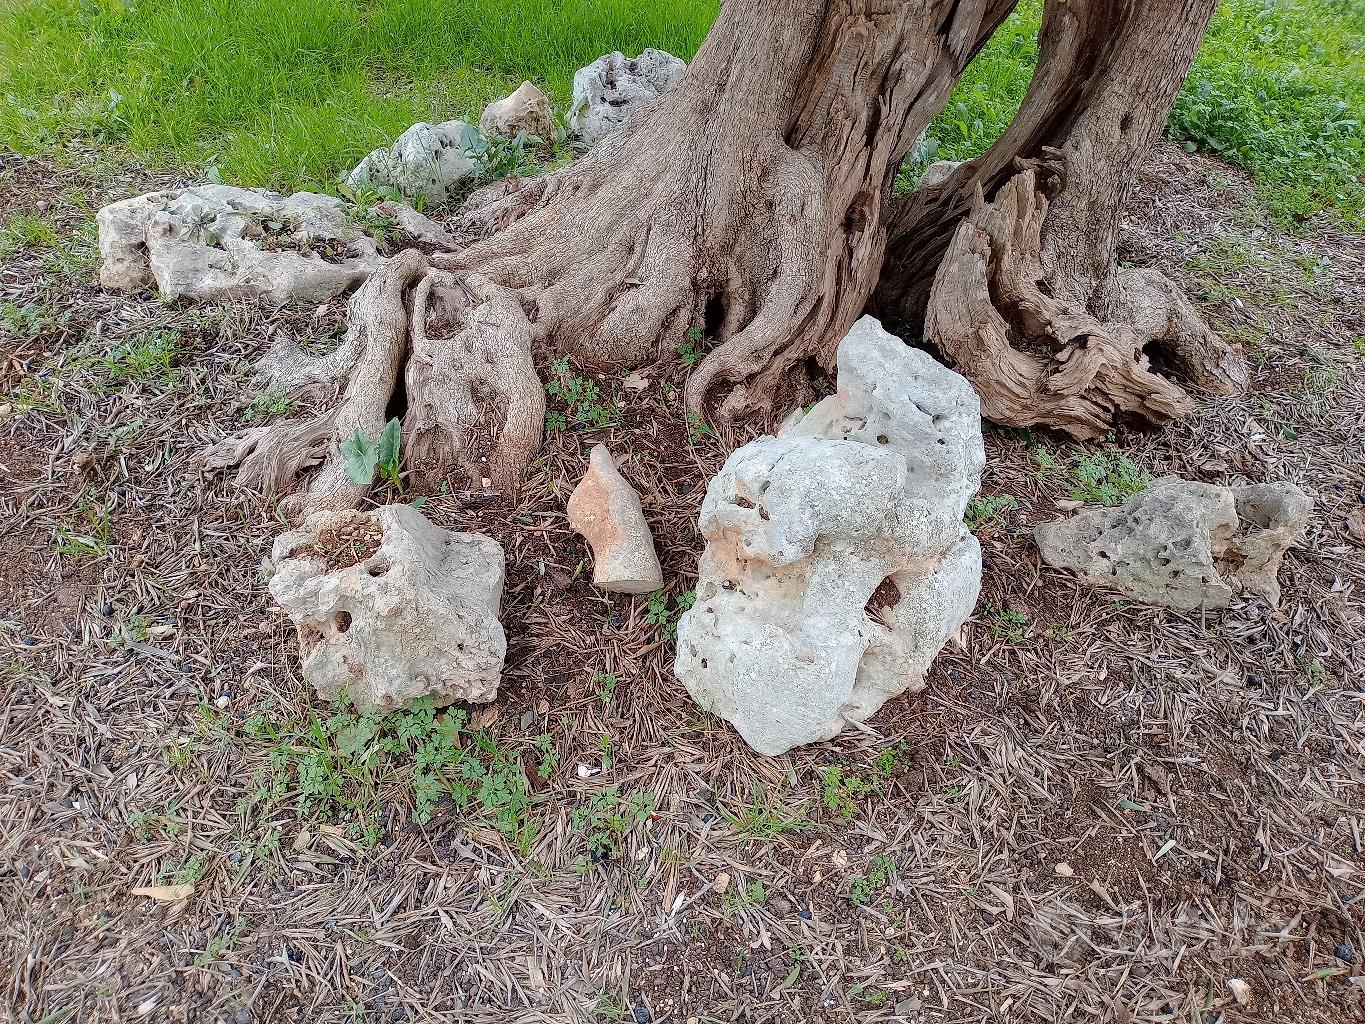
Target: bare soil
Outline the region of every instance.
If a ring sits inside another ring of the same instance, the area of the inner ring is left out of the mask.
[[[658,543],[672,609],[696,578],[696,513],[709,478],[744,434],[695,437],[681,408],[688,367],[673,358],[644,369],[645,387],[595,375],[620,423],[554,432],[519,498],[417,480],[403,495],[439,525],[493,535],[507,550],[507,665],[499,701],[470,716],[533,776],[535,838],[518,851],[485,821],[444,803],[421,825],[402,785],[381,793],[379,841],[369,846],[347,820],[302,815],[292,792],[253,802],[272,750],[240,726],[260,711],[303,718],[314,704],[298,673],[294,627],[273,607],[258,568],[280,526],[270,505],[197,467],[198,454],[249,416],[249,361],[276,331],[307,341],[336,338],[345,305],[299,310],[184,306],[100,292],[89,242],[21,248],[0,267],[0,301],[49,311],[38,331],[0,329],[0,531],[0,1018],[18,1021],[879,1021],[1354,1022],[1365,1016],[1365,553],[1358,526],[1365,490],[1365,290],[1362,239],[1316,222],[1291,235],[1270,229],[1240,171],[1166,147],[1154,154],[1128,213],[1122,257],[1176,274],[1217,330],[1246,344],[1254,378],[1247,396],[1201,402],[1195,416],[1155,433],[1121,432],[1112,442],[1146,471],[1221,483],[1291,479],[1317,498],[1313,526],[1283,568],[1280,608],[1245,599],[1219,615],[1145,608],[1087,588],[1040,564],[1030,529],[1066,509],[1075,481],[1039,465],[1038,446],[1062,461],[1097,450],[1042,433],[988,429],[984,493],[1019,500],[981,528],[985,587],[976,614],[935,663],[926,692],[892,702],[861,732],[773,759],[753,755],[724,723],[701,714],[671,674],[672,642],[644,599],[593,590],[589,554],[563,514],[593,442],[606,441],[638,490]],[[76,239],[100,204],[165,183],[135,169],[101,175],[0,155],[0,221],[35,211]],[[618,857],[591,858],[573,813],[606,793],[652,797],[653,812],[625,831]],[[160,330],[179,335],[170,379],[149,372],[115,381],[78,359]],[[189,879],[194,894],[168,903],[130,890]],[[538,735],[549,735],[559,762],[541,780]],[[863,786],[830,792],[831,767]],[[57,552],[73,534],[96,542],[76,552]]]

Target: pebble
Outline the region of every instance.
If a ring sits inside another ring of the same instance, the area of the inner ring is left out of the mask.
[[[1352,944],[1348,940],[1337,946],[1335,953],[1338,959],[1348,963],[1354,963],[1358,957]]]
[[[234,1018],[236,1024],[251,1024],[253,1016],[250,1010],[244,1008],[238,1010]]]
[[[649,1024],[653,1019],[651,1012],[644,1003],[641,1001],[636,1003],[632,1009],[633,1018],[636,1024]]]
[[[1071,866],[1065,862],[1059,862],[1054,867],[1054,873],[1061,877],[1073,877],[1075,873]]]

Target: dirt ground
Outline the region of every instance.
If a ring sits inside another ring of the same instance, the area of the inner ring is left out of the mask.
[[[677,391],[688,368],[671,356],[644,370],[645,388],[596,379],[620,403],[617,427],[557,431],[519,502],[437,486],[408,491],[439,525],[492,533],[508,550],[507,669],[497,704],[473,711],[470,725],[525,769],[531,800],[511,833],[445,798],[419,823],[401,764],[360,804],[305,814],[260,721],[305,721],[312,708],[291,625],[272,605],[258,566],[278,528],[270,505],[197,466],[202,449],[259,414],[247,363],[276,331],[325,343],[342,329],[343,304],[287,312],[171,304],[99,291],[90,219],[99,204],[164,183],[133,169],[81,171],[0,154],[0,224],[41,216],[58,239],[12,242],[0,275],[0,1018],[17,1021],[633,1021],[638,1022],[1361,1021],[1365,1016],[1365,245],[1321,223],[1291,234],[1269,229],[1241,172],[1210,160],[1163,148],[1139,184],[1124,237],[1124,258],[1176,274],[1220,331],[1240,337],[1253,363],[1248,395],[1202,403],[1195,417],[1155,433],[1119,433],[1113,443],[1145,471],[1215,482],[1293,480],[1317,499],[1311,531],[1283,566],[1281,607],[1243,599],[1224,613],[1186,614],[1125,603],[1040,565],[1030,528],[1065,509],[1074,482],[1039,462],[1101,451],[1045,434],[988,429],[984,495],[1016,498],[977,530],[985,551],[983,598],[960,638],[936,660],[926,692],[892,702],[861,732],[772,759],[751,754],[723,722],[703,716],[672,676],[669,631],[645,599],[597,594],[563,506],[594,442],[606,439],[641,492],[660,547],[672,608],[694,582],[700,495],[737,435],[690,438]]]

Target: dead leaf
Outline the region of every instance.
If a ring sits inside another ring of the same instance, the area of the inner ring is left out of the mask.
[[[1365,508],[1353,510],[1346,518],[1346,533],[1348,538],[1359,544],[1365,545]]]
[[[637,371],[635,371],[626,376],[622,382],[622,386],[626,389],[632,391],[640,391],[646,389],[650,383],[648,379]]]
[[[195,885],[190,883],[170,885],[141,887],[131,889],[131,895],[148,897],[163,902],[176,902],[189,898],[195,891]]]
[[[712,886],[713,890],[717,893],[725,893],[730,885],[731,877],[727,872],[719,872],[713,881]]]

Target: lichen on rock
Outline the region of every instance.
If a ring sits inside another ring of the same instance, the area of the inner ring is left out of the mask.
[[[1074,571],[1092,585],[1105,586],[1143,603],[1185,610],[1226,608],[1237,592],[1252,591],[1276,606],[1281,595],[1277,575],[1287,549],[1304,537],[1312,505],[1311,500],[1293,484],[1281,483],[1226,487],[1168,476],[1160,479],[1119,507],[1082,510],[1068,519],[1041,524],[1034,535],[1045,563]]]
[[[155,285],[165,299],[186,298],[203,301],[258,297],[279,304],[294,300],[319,302],[354,288],[385,261],[375,240],[351,217],[352,208],[338,198],[304,192],[286,196],[265,190],[208,184],[151,193],[107,205],[97,213],[102,285],[112,291],[138,291]]]
[[[864,316],[838,347],[838,393],[785,423],[776,436],[762,437],[736,450],[708,487],[699,522],[707,544],[701,559],[695,604],[679,619],[676,673],[698,703],[732,723],[754,750],[774,755],[797,745],[834,737],[851,722],[863,722],[896,694],[921,688],[929,663],[975,607],[981,579],[980,547],[961,522],[968,501],[978,488],[984,461],[978,398],[966,381]]]
[[[344,692],[358,707],[388,710],[429,695],[440,705],[459,700],[486,704],[496,697],[507,645],[499,617],[505,567],[502,546],[487,536],[442,530],[409,505],[390,505],[368,512],[314,512],[300,527],[277,538],[268,564],[270,593],[296,624],[303,658],[303,676],[322,697],[335,700]]]
[[[619,51],[609,52],[575,73],[572,90],[572,103],[567,126],[583,141],[592,145],[626,120],[636,109],[672,88],[683,78],[687,65],[682,60],[662,50],[647,48],[637,56],[629,58]]]

